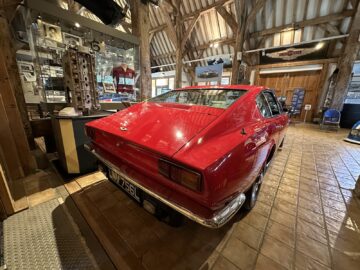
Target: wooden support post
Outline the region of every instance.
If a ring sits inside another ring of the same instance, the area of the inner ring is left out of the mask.
[[[132,27],[132,33],[140,38],[140,43],[139,48],[140,52],[139,62],[140,60],[140,92],[141,100],[145,100],[151,97],[152,90],[151,75],[150,47],[150,29],[149,8],[149,4],[143,4],[141,0],[133,0],[131,5]]]
[[[347,39],[343,53],[339,58],[338,65],[339,72],[335,86],[335,91],[331,107],[332,108],[340,110],[342,109],[344,100],[346,96],[349,82],[350,82],[354,61],[355,61],[359,52],[360,46],[360,5],[358,1],[355,15],[354,16],[351,25],[348,38]]]
[[[12,43],[14,37],[11,35],[10,26],[8,22],[4,17],[0,17],[0,49],[5,59],[4,65],[5,64],[8,71],[9,79],[12,85],[13,94],[15,95],[17,109],[20,114],[20,118],[22,122],[22,131],[24,129],[27,140],[26,144],[33,149],[35,145],[30,124],[28,117],[23,89],[21,84],[20,77],[16,60],[16,56],[15,47]]]
[[[240,63],[237,58],[238,52],[242,52],[243,48],[245,33],[246,18],[245,5],[245,1],[243,0],[239,0],[241,1],[235,1],[236,14],[237,14],[239,26],[241,27],[237,27],[236,33],[234,51],[232,65],[232,71],[231,84],[237,84],[238,80],[239,71]]]
[[[237,29],[236,36],[236,40],[234,50],[233,60],[232,67],[232,73],[231,84],[238,84],[239,75],[240,61],[238,61],[237,56],[239,52],[242,53],[244,45],[245,37],[248,36],[248,30],[249,26],[255,19],[258,12],[265,6],[266,0],[257,0],[249,15],[246,16],[245,4],[244,0],[235,1],[235,6],[239,24],[240,24],[240,28]]]
[[[182,79],[183,63],[182,59],[183,57],[182,50],[181,52],[180,48],[177,48],[176,51],[176,61],[175,78],[175,88],[180,88],[182,85]]]
[[[6,19],[0,16],[0,81],[1,85],[0,89],[0,93],[8,121],[10,132],[16,146],[16,151],[21,162],[21,166],[25,175],[29,174],[36,169],[36,163],[30,151],[29,143],[34,146],[34,141],[32,135],[30,123],[28,118],[24,96],[20,80],[20,77],[16,61],[16,56],[12,42],[12,37],[10,33],[9,25]],[[7,142],[0,142],[3,144],[7,144]]]

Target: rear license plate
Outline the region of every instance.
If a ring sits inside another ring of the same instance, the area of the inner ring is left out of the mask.
[[[127,193],[140,203],[141,203],[140,195],[140,191],[137,187],[130,183],[126,180],[123,177],[112,170],[109,170],[109,175],[110,179],[114,182]]]

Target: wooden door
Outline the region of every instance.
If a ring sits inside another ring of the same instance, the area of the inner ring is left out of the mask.
[[[305,104],[312,104],[312,109],[308,112],[306,121],[311,122],[315,111],[320,90],[319,87],[319,82],[321,71],[318,71],[307,71],[286,73],[266,74],[260,74],[260,77],[258,79],[258,85],[262,85],[275,90],[276,96],[286,96],[286,105],[290,105],[294,89],[297,88],[302,88],[305,90],[305,94],[304,101],[302,106],[301,115],[297,116],[296,118],[303,121],[305,116],[304,108]]]

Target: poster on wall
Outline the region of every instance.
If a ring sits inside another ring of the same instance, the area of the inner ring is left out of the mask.
[[[103,81],[103,92],[106,93],[116,93],[116,90],[113,82],[110,83],[108,82]]]
[[[63,42],[68,45],[71,46],[82,46],[82,38],[78,36],[67,33],[64,32],[63,35]]]
[[[30,62],[18,61],[19,72],[27,82],[35,82],[36,80],[35,72],[34,68],[34,64]]]
[[[304,101],[305,93],[305,89],[303,88],[295,88],[293,92],[292,100],[291,102],[291,106],[292,114],[295,115],[299,114],[301,113],[301,109]]]
[[[223,64],[218,64],[214,65],[207,66],[201,67],[203,66],[196,67],[195,72],[195,77],[196,75],[195,81],[198,82],[207,82],[216,81],[221,82],[222,75],[223,71]]]
[[[38,20],[38,24],[39,30],[41,37],[57,42],[61,43],[63,42],[61,28],[60,26],[55,25],[44,22],[42,20]]]

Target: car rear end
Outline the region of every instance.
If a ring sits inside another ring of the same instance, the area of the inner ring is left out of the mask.
[[[245,199],[244,194],[237,194],[227,201],[227,206],[224,208],[212,202],[209,186],[204,176],[204,169],[192,164],[181,163],[173,159],[174,155],[194,137],[213,122],[218,121],[220,116],[225,110],[220,108],[211,108],[204,106],[188,106],[177,104],[173,105],[163,104],[144,104],[139,104],[112,116],[91,122],[86,127],[86,133],[92,139],[92,143],[86,146],[100,161],[101,167],[108,177],[112,181],[131,196],[149,212],[161,216],[166,210],[171,209],[205,226],[216,228],[226,223],[241,206]],[[148,119],[157,112],[157,116],[150,125],[139,119],[144,116]],[[177,130],[166,124],[172,121],[178,121]],[[147,132],[141,135],[140,131],[146,128]],[[170,116],[174,110],[174,117]]]

